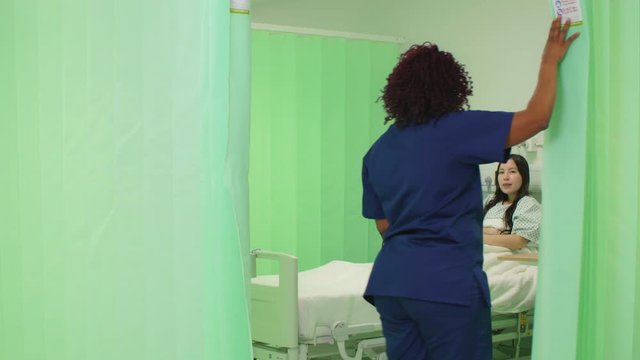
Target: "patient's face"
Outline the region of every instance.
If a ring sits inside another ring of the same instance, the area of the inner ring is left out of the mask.
[[[515,163],[512,159],[509,159],[507,163],[503,164],[500,164],[498,172],[498,184],[502,192],[504,192],[511,199],[516,196],[517,192],[521,188],[522,184],[522,177]]]

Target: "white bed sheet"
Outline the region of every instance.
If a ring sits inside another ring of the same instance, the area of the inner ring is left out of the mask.
[[[331,326],[338,321],[344,321],[347,325],[366,324],[376,324],[380,322],[379,316],[375,308],[362,298],[372,267],[372,263],[354,263],[342,261],[332,261],[322,266],[298,273],[299,315],[299,331],[301,340],[314,340],[320,337],[331,335]],[[252,279],[252,283],[275,286],[278,282],[277,276],[259,276]]]

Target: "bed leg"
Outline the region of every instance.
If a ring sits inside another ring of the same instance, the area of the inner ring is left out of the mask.
[[[337,343],[339,351],[340,354],[343,360],[362,360],[363,353],[363,349],[359,347],[358,348],[356,352],[355,356],[352,357],[348,355],[346,350],[345,341],[338,341]]]
[[[297,359],[300,360],[308,360],[308,345],[304,344],[300,344],[299,346],[299,350],[298,354],[299,354]]]
[[[385,339],[381,337],[377,338],[364,339],[359,341],[357,346],[355,355],[352,357],[348,355],[346,350],[345,341],[337,341],[337,345],[339,350],[340,355],[343,360],[361,360],[364,358],[379,360],[387,360],[386,352],[380,353],[381,348],[384,348],[385,344]]]
[[[514,360],[518,360],[519,358],[521,346],[521,340],[528,330],[528,325],[527,312],[525,311],[518,314],[518,325],[519,323],[517,334],[515,354]]]
[[[299,348],[288,348],[288,353],[287,360],[302,360],[300,359],[299,358]],[[305,359],[303,360],[306,360],[306,356]]]

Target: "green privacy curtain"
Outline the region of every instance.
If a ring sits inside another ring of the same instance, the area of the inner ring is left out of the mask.
[[[603,1],[591,0],[586,3],[592,22],[591,41],[588,132],[587,190],[585,218],[585,241],[582,265],[580,327],[577,359],[640,359],[640,353],[640,181],[640,42],[640,4],[636,1]]]
[[[545,163],[544,176],[545,208],[544,229],[546,242],[541,248],[540,277],[536,307],[536,319],[534,338],[534,359],[640,359],[640,235],[639,231],[640,177],[640,104],[640,7],[637,1],[615,1],[585,0],[582,4],[586,14],[585,24],[577,29],[582,34],[562,66],[562,81],[556,117],[545,141]]]
[[[584,210],[585,206],[587,130],[589,54],[590,34],[588,30],[594,25],[585,20],[582,25],[572,28],[569,32],[581,31],[581,36],[574,43],[560,66],[557,102],[549,128],[545,134],[544,164],[543,177],[544,215],[542,226],[544,241],[540,246],[540,256],[535,310],[536,314],[534,330],[534,359],[575,359],[577,337],[578,309],[580,294],[580,273],[584,234]]]
[[[225,168],[234,168],[225,163],[229,142],[230,21],[229,1],[212,0],[183,1],[59,0],[5,0],[0,2],[0,179],[0,359],[103,360],[124,359],[249,359],[251,355],[240,245]]]
[[[380,103],[376,103],[388,75],[397,61],[400,47],[394,43],[254,30],[252,38],[252,97],[250,163],[250,227],[252,247],[286,252],[298,256],[301,271],[333,260],[342,259],[357,262],[372,261],[382,243],[372,223],[361,217],[361,159],[373,140],[385,129],[383,125],[384,113]]]

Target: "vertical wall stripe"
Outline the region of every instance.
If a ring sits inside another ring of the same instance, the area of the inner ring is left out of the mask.
[[[322,94],[322,39],[318,37],[311,37],[303,41],[297,39],[294,50],[298,61],[295,71],[296,105],[297,130],[296,135],[296,172],[295,176],[297,180],[296,193],[296,214],[297,230],[295,239],[303,245],[298,246],[299,266],[304,269],[321,262],[321,209],[317,206],[321,201],[322,173],[320,165],[322,140],[320,135],[322,131],[322,114],[321,110]]]

